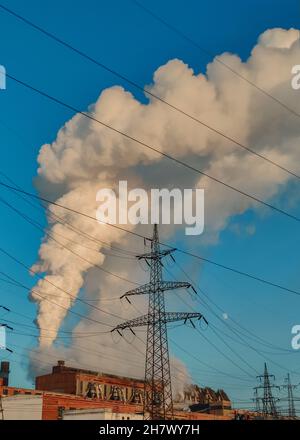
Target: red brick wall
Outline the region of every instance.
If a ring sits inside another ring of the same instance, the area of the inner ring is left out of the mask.
[[[59,408],[70,409],[87,409],[112,408],[113,412],[136,413],[142,411],[142,407],[138,405],[130,404],[119,402],[95,400],[84,398],[79,396],[62,394],[50,393],[35,390],[11,387],[4,387],[0,385],[0,396],[4,395],[3,391],[4,389],[8,391],[6,395],[12,396],[16,393],[21,394],[43,395],[43,409],[42,416],[43,420],[57,420],[59,417]],[[174,413],[176,419],[187,420],[227,420],[233,417],[231,414],[224,416],[215,416],[211,414],[181,412],[178,411]]]
[[[43,420],[57,420],[59,417],[59,408],[70,409],[91,409],[108,408],[112,408],[113,412],[119,412],[132,413],[141,412],[142,408],[137,405],[121,403],[121,402],[104,401],[88,399],[78,396],[67,396],[51,394],[45,393],[43,401]]]
[[[36,377],[36,389],[40,390],[57,392],[61,393],[72,394],[76,394],[76,387],[77,381],[92,381],[97,382],[102,384],[113,385],[118,385],[122,387],[133,387],[139,389],[143,389],[144,385],[142,381],[135,380],[133,379],[113,377],[102,375],[97,376],[89,374],[75,372],[73,371],[62,371]]]
[[[81,373],[77,374],[77,376],[78,380],[90,381],[94,381],[100,383],[112,385],[116,385],[128,387],[142,388],[143,390],[144,385],[143,381],[140,381],[132,379],[120,377],[113,377],[102,375],[97,376]]]
[[[65,372],[61,373],[54,373],[36,377],[36,389],[40,390],[57,392],[61,393],[72,394],[76,393],[76,372]]]
[[[0,383],[0,396],[11,396],[19,394],[41,395],[43,394],[42,392],[37,390],[20,388],[14,387],[10,387],[2,386]]]

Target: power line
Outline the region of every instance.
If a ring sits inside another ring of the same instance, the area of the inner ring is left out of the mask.
[[[67,336],[57,336],[56,339],[78,337],[92,337],[97,336],[101,334],[109,334],[110,332],[111,331],[95,332],[76,332],[60,330],[58,331],[62,333],[69,335]],[[48,329],[43,327],[38,327],[31,325],[15,321],[2,318],[2,321],[4,321],[15,326],[18,326],[36,330],[40,330],[45,331],[49,333],[56,333],[56,330],[52,329]],[[38,335],[30,335],[26,334],[27,336],[38,337],[40,336]],[[14,329],[14,334],[16,331],[14,327]]]
[[[89,353],[87,354],[92,355],[102,359],[102,358],[111,360],[112,361],[117,361],[121,362],[123,358],[121,358],[117,356],[111,356],[106,353],[101,352],[93,350],[89,350],[75,343],[74,346],[76,352]],[[139,367],[143,365],[143,363],[139,363],[134,361],[131,359],[125,361],[135,366],[139,366]],[[14,330],[12,333],[14,334],[31,337],[37,337],[36,335],[32,335],[18,332]],[[52,357],[56,359],[56,356],[50,356]]]
[[[0,252],[1,252],[8,257],[17,263],[21,266],[28,270],[31,274],[35,275],[40,279],[47,282],[49,284],[56,289],[57,289],[64,293],[73,299],[73,300],[81,302],[90,307],[101,312],[117,318],[122,319],[123,318],[115,314],[104,310],[100,308],[99,307],[88,303],[84,300],[71,294],[71,293],[62,288],[58,286],[47,278],[44,278],[34,271],[20,260],[19,259],[15,257],[4,249],[0,247]]]
[[[228,327],[238,338],[233,337],[216,326],[211,323],[210,325],[214,328],[216,332],[220,332],[225,336],[230,339],[239,344],[245,346],[245,345],[251,348],[254,348],[250,346],[249,345],[249,344],[245,342],[245,340],[238,336],[238,335],[233,327]],[[287,353],[283,353],[279,352],[279,353],[270,352],[265,350],[259,349],[260,350],[256,349],[261,353],[264,353],[272,355],[286,355],[297,354],[296,352],[292,352],[291,350]],[[250,339],[248,335],[245,336],[249,339]],[[224,325],[226,323],[222,321],[221,321]],[[242,333],[244,337],[245,335],[246,334]],[[285,366],[284,368],[283,366],[284,370],[286,370]]]
[[[250,334],[252,338],[257,341],[258,340],[260,344],[264,345],[270,348],[281,350],[283,352],[294,353],[294,351],[282,348],[275,345],[265,340],[248,329],[242,325],[229,315],[229,320],[233,322],[237,326],[239,327],[239,331],[242,333],[243,330]],[[199,283],[195,283],[194,281],[181,266],[176,260],[175,263],[176,265],[192,284],[197,287],[197,288],[208,300],[211,303],[222,313],[225,313],[225,310],[224,310],[210,298],[210,296],[204,291],[202,287],[200,287]],[[219,320],[220,319],[217,315],[212,309],[203,299],[200,301],[199,297],[195,295],[195,299],[201,304],[201,306],[203,302]],[[246,337],[250,338],[247,334]]]
[[[213,343],[197,329],[196,329],[206,341],[208,341],[210,345],[211,345],[221,354],[228,360],[249,376],[252,377],[245,369],[241,367],[235,362],[225,354]],[[223,338],[218,336],[227,347],[228,348],[243,362],[251,369],[256,373],[257,371],[244,359],[230,346],[227,343]],[[176,296],[189,307],[191,307],[178,295]],[[193,311],[197,313],[197,312],[193,307],[192,309]]]
[[[179,346],[179,344],[175,343],[175,341],[170,338],[169,339],[170,341],[180,349],[184,352],[186,353],[198,362],[203,365],[211,369],[215,370],[218,374],[221,374],[230,377],[236,378],[236,377],[215,368],[214,366],[210,365],[203,361],[199,361],[201,360],[190,353],[185,349],[184,348]],[[139,339],[144,343],[138,336],[135,336]],[[198,311],[193,310],[196,312]],[[241,380],[243,379],[238,379]],[[244,380],[246,380],[245,378]]]
[[[215,370],[219,375],[224,375],[230,377],[236,378],[238,378],[215,368],[214,366],[210,365],[196,357],[189,352],[178,344],[173,340],[170,338],[168,339],[176,346],[191,357],[192,358],[201,364],[206,366],[211,369]],[[239,378],[239,380],[242,380],[247,381],[246,379]],[[238,358],[240,356],[235,352]],[[142,339],[137,336],[137,338],[141,340]],[[223,352],[220,351],[222,355],[223,355]],[[195,309],[192,309],[196,312],[198,312],[194,310]],[[184,300],[183,302],[186,304]],[[250,365],[248,364],[247,364],[248,366]],[[254,370],[255,372],[257,371],[255,370]]]
[[[115,360],[120,358],[113,357],[108,355],[101,352],[94,352],[96,351],[90,352],[90,351],[83,348],[76,343],[75,346],[76,350],[80,352],[84,352],[98,356],[102,358],[106,358]],[[123,339],[132,346],[135,350],[136,351],[143,356],[143,353],[134,345],[127,340],[123,334]],[[138,363],[133,361],[129,361],[132,365],[139,366],[143,365]],[[25,355],[23,355],[15,350],[14,349],[13,353],[22,357]],[[56,359],[56,356],[51,355],[47,354],[46,356],[50,358]],[[140,337],[136,335],[137,340],[138,338],[145,346],[145,343]],[[92,367],[79,363],[79,365],[81,365],[85,367],[90,369]],[[14,344],[11,345],[14,347],[25,348],[18,345]],[[181,373],[181,370],[180,370],[175,366],[172,367],[177,370]],[[52,363],[49,363],[45,361],[41,361],[48,364],[52,366]],[[179,380],[182,380],[176,376],[173,375],[173,377]],[[31,352],[37,352],[33,349],[31,349]],[[31,337],[35,335],[25,335]],[[32,358],[30,359],[36,360],[38,359],[30,357]],[[39,352],[36,353],[40,356]],[[26,349],[24,350],[28,351],[30,350]],[[16,333],[17,335],[17,332],[13,332]],[[39,359],[38,362],[40,363]],[[118,351],[120,351],[119,348]],[[128,353],[127,350],[126,353]]]
[[[222,269],[223,269],[259,282],[296,295],[299,296],[300,292],[257,276],[240,270],[230,266],[217,262],[213,260],[180,248],[176,247],[177,251],[185,255],[192,257],[210,264]],[[16,187],[12,186],[0,181],[0,185],[10,190],[18,192],[23,194],[29,197],[40,200],[46,203],[66,210],[97,222],[97,220],[95,217],[77,210],[58,203]],[[115,224],[103,222],[106,226],[109,226],[124,232],[151,242],[151,238],[138,233],[127,229]],[[161,242],[159,243],[168,248],[174,248],[174,246]],[[296,219],[300,221],[300,217]]]
[[[166,105],[170,108],[178,112],[211,131],[231,142],[250,153],[278,168],[292,176],[300,179],[299,175],[267,157],[261,154],[224,133],[178,107],[153,93],[122,74],[111,68],[80,50],[53,34],[17,13],[6,7],[0,4],[0,8],[43,34],[60,44],[93,63],[117,77],[125,81],[139,90],[154,98],[160,102]],[[288,109],[289,108],[275,98],[272,98],[283,106]],[[300,117],[300,115],[293,110],[294,114]],[[5,75],[15,80],[14,78],[7,74]]]
[[[105,311],[102,309],[100,309],[102,312],[112,315],[121,319],[121,317],[114,314],[112,314],[109,312]],[[218,349],[218,351],[222,353],[224,357],[225,356],[228,360],[228,357]],[[211,345],[214,345],[215,349],[217,347],[213,344]],[[36,336],[34,335],[27,335],[30,336]],[[242,370],[245,372],[245,371],[243,368]],[[234,365],[237,365],[235,362]],[[231,362],[233,362],[232,359]],[[85,318],[88,319],[90,318]],[[0,250],[1,252],[1,248]],[[27,269],[29,269],[28,267]],[[40,294],[39,296],[41,296]],[[107,325],[106,323],[105,325]],[[241,368],[240,366],[239,368]]]
[[[237,377],[237,376],[227,373],[222,370],[217,369],[215,366],[208,364],[204,361],[199,359],[198,357],[191,353],[172,339],[173,338],[169,338],[173,345],[180,349],[183,352],[200,364],[205,366],[213,370],[220,375],[223,375],[232,378],[237,379]],[[238,378],[240,380],[246,381],[246,382],[250,380],[248,379]],[[249,376],[248,373],[247,376]]]
[[[275,365],[280,368],[286,371],[286,367],[283,366],[277,362],[270,359],[264,354],[262,354],[262,350],[259,350],[248,343],[240,334],[240,331],[239,333],[226,322],[222,320],[221,319],[214,311],[203,299],[200,303],[200,299],[196,296],[196,298],[202,306],[202,301],[203,301],[205,307],[224,325],[239,338],[241,342],[237,341],[233,338],[225,333],[225,334],[219,329],[211,323],[210,322],[210,326],[213,332],[227,345],[229,345],[224,340],[222,337],[223,334],[229,338],[245,346],[245,345],[249,348],[254,351],[261,357],[262,357]],[[203,293],[205,293],[201,289],[200,287],[199,290]],[[228,346],[231,350],[232,350],[232,346]],[[192,280],[188,277],[192,282],[194,285],[193,280]],[[221,331],[222,335],[219,335]],[[294,372],[294,374],[299,374],[295,372]],[[285,350],[283,351],[287,351],[289,350]]]
[[[103,355],[102,353],[91,352],[87,350],[85,350],[81,348],[77,348],[77,351],[82,352],[86,352],[90,354],[95,354],[95,356],[103,357],[109,359],[109,358],[113,360],[119,360],[119,358],[114,358],[114,359],[110,356]],[[52,362],[48,362],[42,359],[42,360],[35,358],[31,356],[31,359],[38,363],[39,365],[43,365],[46,364],[52,367],[53,363]],[[78,365],[86,369],[91,370],[91,366],[86,364],[82,364],[81,362],[76,361]],[[19,352],[14,349],[13,354],[20,356],[22,359],[25,355]],[[130,344],[124,337],[124,340],[128,343],[138,352],[142,354],[143,354],[137,347],[132,344]],[[139,364],[136,362],[128,361],[131,365],[140,367],[143,364]],[[11,346],[16,347],[24,349],[25,351],[29,351],[30,350],[24,347],[14,344]],[[52,355],[47,354],[46,356],[49,358],[53,358],[53,359],[57,360],[57,357]],[[40,353],[35,351],[36,350],[32,349],[30,351],[36,353],[40,356]],[[10,358],[10,362],[14,362],[19,363],[21,362],[19,362]],[[172,376],[178,380],[182,380],[177,376]],[[181,370],[180,370],[174,366],[172,367],[177,370],[181,373]],[[138,380],[142,380],[140,377],[134,376]],[[78,347],[77,344],[76,347]]]
[[[0,202],[1,202],[23,218],[23,219],[42,232],[48,237],[55,242],[60,246],[79,258],[95,267],[101,271],[107,274],[117,278],[130,284],[139,285],[139,283],[133,281],[123,277],[108,270],[100,266],[96,263],[90,261],[67,246],[60,242],[52,236],[52,234],[44,230],[44,228],[39,225],[39,223],[29,217],[13,206],[4,199],[0,197]],[[86,246],[80,243],[71,240],[67,238],[63,235],[56,232],[53,234],[61,236],[66,240],[74,244],[81,246],[86,247]],[[95,249],[88,248],[98,253],[100,252]]]
[[[30,291],[34,293],[41,298],[46,301],[57,306],[58,307],[63,309],[70,313],[74,314],[76,316],[98,324],[110,327],[114,327],[110,324],[108,324],[94,319],[86,316],[65,307],[58,303],[53,301],[46,297],[40,294],[40,291],[30,287],[26,286],[20,282],[17,281],[17,283],[19,286],[28,291]],[[2,274],[11,279],[14,281],[16,281],[14,278],[9,276],[10,275],[3,273],[5,272],[0,271],[0,274]]]
[[[177,164],[182,166],[215,182],[233,191],[281,214],[298,222],[300,222],[300,218],[263,200],[217,178],[179,159],[152,146],[145,142],[139,140],[133,136],[126,133],[96,118],[88,113],[84,112],[73,106],[33,86],[6,73],[5,75],[17,83],[60,105],[93,121],[107,128],[113,132],[119,134],[128,139],[155,153],[172,161]]]
[[[91,241],[106,247],[111,250],[124,254],[129,257],[121,257],[124,258],[134,258],[138,251],[135,252],[131,250],[126,250],[119,247],[111,244],[93,236],[84,231],[80,230],[79,228],[72,225],[67,221],[56,214],[52,213],[47,206],[46,207],[40,199],[40,204],[33,203],[21,194],[13,190],[11,190],[15,195],[24,201],[32,207],[41,211],[41,208],[46,209],[47,215],[52,219],[53,219],[67,228],[77,233]],[[21,187],[17,185],[17,183],[2,171],[0,171],[0,175],[2,175],[7,180],[20,190],[21,190]],[[108,255],[113,255],[111,254],[105,254]]]
[[[236,366],[236,367],[242,371],[248,376],[252,378],[254,377],[246,370],[237,363],[234,360],[221,350],[202,333],[196,328],[195,330],[212,346],[214,347],[217,352],[218,352],[231,363]]]
[[[239,329],[239,333],[237,333],[235,329],[227,322],[221,319],[213,309],[207,302],[202,299],[200,300],[198,295],[196,293],[195,298],[196,300],[209,311],[224,325],[242,341],[238,341],[231,336],[228,335],[222,331],[222,333],[224,335],[238,343],[242,345],[246,345],[252,349],[260,353],[262,352],[271,354],[273,354],[262,350],[257,350],[246,342],[245,339],[240,336],[240,332],[241,333],[250,340],[250,337]],[[266,343],[263,339],[258,337],[253,333],[251,332],[231,318],[230,318],[236,325],[245,330],[252,335],[253,335],[258,339],[260,344],[273,348],[280,350],[286,354],[295,354],[292,350],[283,349],[272,344],[268,342]],[[217,308],[222,312],[225,312],[221,308],[217,306],[201,288],[197,284],[197,289],[206,296],[209,301]],[[192,285],[196,286],[196,284],[181,267],[177,262],[175,262],[181,271],[186,275],[188,280],[192,283]],[[214,332],[213,327],[217,331],[221,331],[218,327],[214,326],[210,321],[210,327]],[[182,298],[178,296],[180,300],[186,303]],[[284,369],[286,367],[279,366]],[[274,363],[278,366],[280,364]]]
[[[253,372],[258,373],[252,366],[251,364],[250,364],[237,353],[236,350],[232,349],[234,348],[228,344],[227,343],[222,336],[218,335],[217,336],[227,347],[231,351],[232,351],[239,360],[246,364],[249,369],[255,371]],[[178,295],[177,295],[179,299],[183,302],[189,307],[190,307],[189,304],[188,304]],[[208,328],[210,328],[211,324],[212,323],[209,323]],[[193,311],[197,311],[193,308],[192,309]],[[211,329],[214,333],[214,329],[212,328]]]
[[[252,339],[246,334],[242,332],[241,333],[241,329],[245,330],[246,332],[250,334],[257,344],[257,339],[260,344],[267,346],[269,348],[274,348],[282,351],[289,354],[294,353],[292,350],[287,350],[270,343],[259,337],[249,330],[230,317],[228,318],[239,327],[239,332],[249,339]],[[237,334],[234,328],[227,322],[221,319],[208,303],[202,299],[200,300],[198,296],[195,296],[195,298],[200,304],[205,306],[215,317],[231,331],[235,334]],[[224,310],[217,306],[217,304],[213,301],[210,298],[204,291],[204,290],[197,285],[198,290],[217,308],[224,313]],[[194,285],[196,285],[186,273],[179,265],[176,261],[177,266],[186,274],[187,278],[191,280]],[[244,340],[242,340],[242,344],[245,344]],[[241,339],[240,335],[237,336]],[[229,337],[234,339],[231,336]]]
[[[95,337],[101,334],[111,334],[111,331],[99,332],[80,332],[61,330],[60,328],[59,332],[62,333],[67,334],[71,334],[77,336],[77,335],[82,336],[91,337],[89,338]],[[38,329],[34,326],[30,325],[5,319],[4,320],[4,321],[18,326],[27,328]],[[21,314],[10,309],[6,308],[9,312],[30,320],[32,321],[33,318],[23,314]],[[45,331],[49,333],[55,331],[52,329],[47,329],[43,327],[39,327],[39,329]],[[110,349],[115,349],[119,351],[117,352],[123,352],[127,354],[128,354],[128,351],[124,351],[119,348],[110,347]],[[89,344],[92,344],[91,343],[96,345],[96,343],[90,340],[89,339]],[[37,337],[39,336],[38,335],[32,335],[30,336]],[[76,347],[78,346],[77,342],[76,344],[75,342]],[[60,337],[56,338],[59,339]]]
[[[236,331],[229,327],[234,334],[240,339],[245,346],[249,348],[255,352],[261,357],[265,360],[266,360],[270,362],[285,371],[288,369],[284,366],[283,366],[277,362],[267,357],[264,353],[262,354],[261,350],[259,350],[248,343],[243,337],[239,335]],[[215,329],[216,331],[217,329],[220,338],[221,338],[220,333],[220,328],[219,330],[216,326]],[[230,339],[234,339],[230,336],[225,334],[225,336],[229,337]],[[292,371],[294,374],[298,374],[299,376],[299,373]]]
[[[235,379],[239,379],[237,377],[216,369],[212,366],[207,365],[203,361],[202,363],[209,367],[214,369],[220,373],[218,374],[221,374],[230,377],[234,377]],[[18,332],[14,330],[14,334],[19,334],[24,336],[33,337],[37,337],[37,335],[34,335],[23,333]],[[89,351],[84,349],[76,343],[75,342],[75,346],[76,350],[80,351],[84,351],[90,353],[92,353]],[[111,356],[103,355],[103,353],[98,352],[99,356],[104,357],[102,356],[113,359],[112,358]],[[176,345],[188,354],[195,358],[194,356],[189,353],[184,349],[177,344]],[[136,335],[136,339],[137,337],[141,342],[145,343],[140,337]],[[131,342],[130,344],[133,348],[138,349]],[[177,369],[176,366],[172,366],[174,368],[181,372],[181,370]],[[97,353],[92,351],[93,355],[97,355]],[[142,352],[138,350],[139,354],[143,354]],[[124,339],[129,343],[129,342],[125,337]],[[19,354],[15,351],[14,349],[14,353]],[[131,362],[131,363],[136,365],[136,363]],[[22,324],[22,326],[27,326],[24,324]],[[56,360],[56,356],[51,356],[54,357]],[[89,340],[89,343],[93,342]],[[97,335],[93,335],[91,336],[95,336]],[[203,371],[202,373],[202,377],[203,375]],[[19,323],[16,324],[20,325]],[[199,362],[201,363],[200,359]],[[120,351],[120,349],[117,350]],[[50,362],[49,365],[51,365]],[[178,376],[177,379],[179,379]],[[16,346],[18,345],[13,345]]]
[[[37,335],[25,334],[25,333],[23,334],[22,332],[22,335],[32,337],[37,337]],[[220,371],[216,369],[213,367],[208,365],[208,364],[202,363],[209,367],[215,369],[216,371]],[[219,372],[226,376],[227,374],[230,378],[232,376],[223,372]],[[15,334],[19,334],[19,332],[14,331]],[[27,324],[21,324],[24,326],[30,327],[26,325]],[[137,335],[136,337],[143,342]],[[186,353],[187,351],[183,349]],[[103,333],[107,333],[109,332],[105,332]],[[93,335],[91,336],[95,336],[97,335]],[[20,325],[19,323],[16,324]],[[179,345],[177,344],[176,344],[177,346]],[[77,343],[76,346],[78,345]],[[44,328],[43,330],[45,330]],[[125,339],[126,341],[126,338]],[[236,376],[235,377],[236,379]]]
[[[296,290],[285,287],[281,285],[262,278],[245,272],[241,271],[237,269],[217,262],[212,260],[193,253],[177,248],[178,252],[179,252],[185,255],[188,255],[205,262],[215,266],[226,270],[237,274],[260,282],[261,283],[272,286],[277,288],[299,296],[300,295],[300,291],[296,291]],[[0,184],[1,186],[1,181]]]
[[[251,345],[238,333],[237,333],[235,329],[230,326],[227,322],[223,321],[205,301],[201,302],[197,296],[196,297],[200,304],[205,306],[215,317],[240,339],[240,341],[236,341],[232,336],[228,335],[219,329],[210,322],[209,327],[226,346],[238,357],[252,369],[256,371],[253,367],[240,356],[233,348],[233,347],[228,344],[227,343],[222,336],[222,335],[226,336],[232,340],[244,346],[246,346],[257,353],[261,357],[265,360],[265,359],[272,363],[278,367],[286,371],[286,367],[283,366],[277,362],[274,361],[267,357],[262,350],[259,350]],[[194,284],[192,279],[188,277],[192,283],[192,285]],[[180,296],[179,298],[185,303],[185,302]],[[294,374],[298,374],[297,372],[293,371]]]

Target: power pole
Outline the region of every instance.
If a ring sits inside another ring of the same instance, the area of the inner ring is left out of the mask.
[[[275,380],[275,376],[268,373],[268,371],[266,363],[264,365],[264,374],[256,377],[258,377],[261,381],[263,378],[263,385],[257,387],[257,389],[262,388],[264,392],[262,399],[262,407],[263,405],[262,412],[264,417],[266,417],[270,416],[274,418],[278,418],[278,413],[275,402],[275,399],[272,394],[272,388],[279,388],[278,386],[272,385],[270,379],[271,379]]]
[[[145,294],[149,295],[148,308],[147,314],[125,322],[115,327],[112,331],[117,330],[120,334],[123,329],[129,329],[134,333],[132,328],[142,326],[147,326],[147,335],[144,392],[144,418],[152,420],[164,420],[173,418],[173,406],[171,382],[168,344],[167,331],[167,323],[182,320],[185,322],[190,321],[194,318],[207,320],[199,313],[191,313],[165,312],[165,300],[164,293],[167,291],[180,288],[190,288],[194,289],[190,283],[186,282],[163,281],[162,276],[162,269],[163,265],[161,260],[165,257],[170,255],[176,249],[161,250],[159,242],[158,228],[155,223],[153,237],[151,243],[151,252],[136,256],[140,260],[144,260],[150,267],[150,282],[144,285],[125,293],[121,298],[125,298],[130,302],[128,297],[134,295],[141,295]]]
[[[290,378],[290,374],[288,373],[286,378],[285,380],[286,384],[283,385],[282,388],[286,388],[288,392],[288,414],[290,418],[296,418],[296,414],[294,402],[293,389],[296,388],[297,385],[292,385],[291,382]]]

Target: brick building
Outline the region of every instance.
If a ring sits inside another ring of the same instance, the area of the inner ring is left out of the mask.
[[[45,391],[49,391],[76,395],[97,400],[117,401],[141,405],[143,404],[143,391],[144,385],[143,381],[136,380],[131,378],[112,375],[65,366],[64,361],[58,361],[58,365],[52,367],[52,373],[36,377],[36,389]]]
[[[35,389],[26,389],[8,386],[5,380],[0,378],[0,395],[3,399],[7,396],[41,396],[42,420],[55,420],[60,419],[65,411],[84,410],[97,410],[101,409],[110,411],[114,414],[131,414],[133,419],[143,411],[143,391],[144,385],[143,381],[131,378],[118,376],[66,366],[63,361],[58,361],[57,365],[52,367],[52,373],[36,377]],[[184,394],[182,402],[178,401],[174,403],[175,418],[189,420],[222,419],[231,419],[233,414],[228,397],[222,390],[215,392],[209,388],[203,389],[196,386],[191,386]],[[192,405],[205,404],[198,409],[194,407],[195,412],[186,411]],[[20,400],[26,402],[25,398]],[[10,367],[6,365],[6,369]]]
[[[57,420],[62,418],[63,411],[68,410],[93,409],[106,409],[110,410],[114,413],[131,414],[133,415],[142,413],[142,405],[137,405],[132,403],[128,403],[120,401],[108,400],[102,400],[70,394],[32,389],[28,389],[16,387],[12,387],[3,385],[3,379],[0,379],[0,397],[4,401],[6,397],[23,397],[40,396],[42,400],[42,420]],[[20,403],[17,404],[20,408]]]

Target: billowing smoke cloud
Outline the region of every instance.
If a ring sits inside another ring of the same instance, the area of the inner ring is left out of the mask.
[[[56,357],[62,352],[69,359],[95,368],[122,374],[141,375],[143,370],[143,359],[138,360],[138,350],[122,340],[117,345],[112,342],[110,334],[100,334],[84,339],[77,337],[71,343],[59,348],[52,346],[63,321],[75,301],[68,293],[76,298],[82,290],[84,299],[93,300],[92,304],[125,319],[138,315],[138,311],[110,299],[135,286],[101,272],[97,265],[135,282],[146,282],[146,275],[133,260],[114,256],[106,256],[107,248],[100,241],[143,252],[143,243],[119,230],[94,222],[71,212],[52,206],[49,211],[62,219],[62,223],[49,214],[49,232],[56,240],[46,237],[39,251],[39,260],[34,267],[35,271],[46,274],[36,287],[45,298],[40,297],[33,291],[31,295],[38,305],[37,323],[40,329],[40,351]],[[164,187],[205,188],[205,234],[199,238],[197,245],[217,242],[219,233],[227,226],[231,218],[249,209],[262,210],[254,202],[211,181],[169,162],[152,152],[77,113],[59,132],[54,143],[42,146],[38,159],[39,166],[36,184],[41,194],[94,217],[97,208],[96,193],[101,188],[116,188],[120,179],[128,180],[130,187],[157,188]],[[300,174],[300,127],[298,118],[231,72],[215,60],[207,66],[206,74],[197,74],[182,61],[174,59],[156,70],[150,91],[208,124],[213,126],[287,168]],[[153,98],[144,105],[121,87],[116,86],[103,91],[96,102],[88,110],[92,116],[153,146],[175,156],[228,183],[265,200],[273,199],[287,184],[291,176],[241,149],[232,143]],[[218,58],[243,76],[282,101],[300,114],[299,94],[291,86],[291,68],[300,60],[300,48],[297,30],[271,29],[261,35],[248,60],[244,62],[236,55],[225,53]],[[94,308],[85,307],[88,318],[110,324],[115,324],[121,321]],[[73,332],[104,332],[111,328],[82,319]],[[144,312],[146,305],[146,297],[135,301]],[[138,338],[132,342],[143,353],[145,348]],[[104,357],[95,356],[100,347]],[[78,235],[78,228],[87,235]],[[63,248],[61,242],[74,252]],[[86,351],[79,351],[79,346],[84,347]],[[119,361],[115,358],[119,349]],[[91,241],[90,235],[98,241]]]

